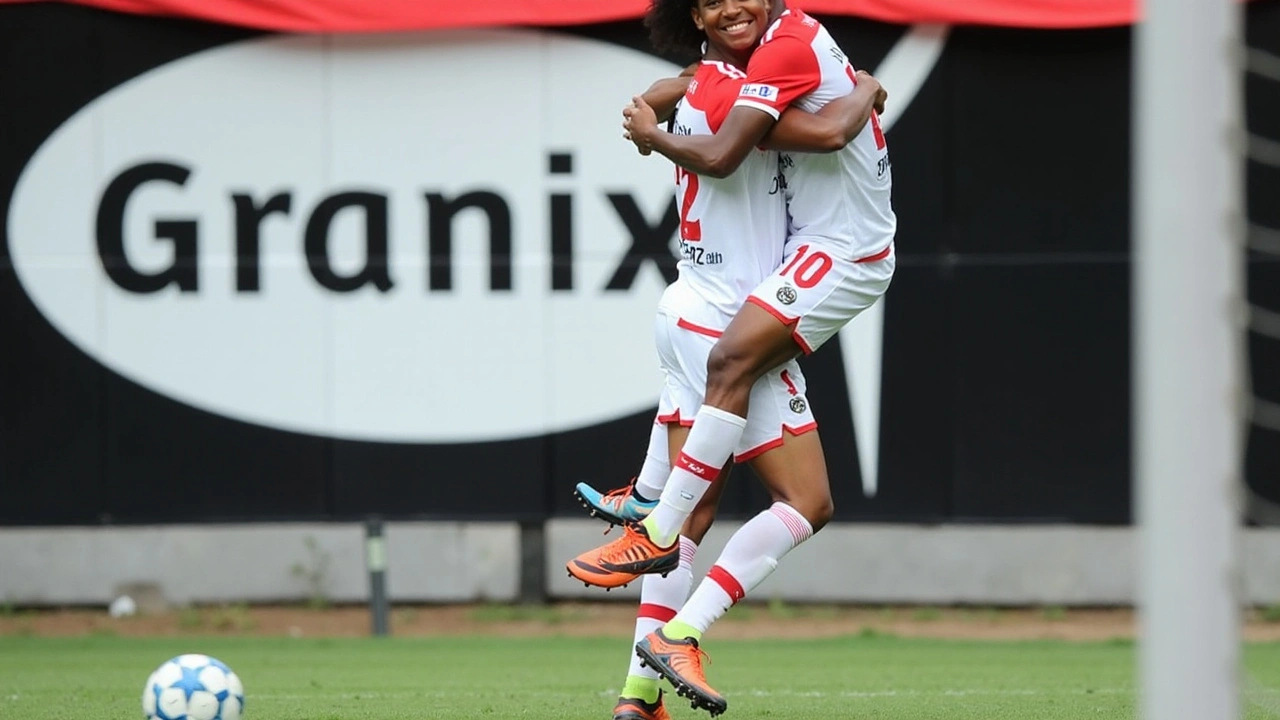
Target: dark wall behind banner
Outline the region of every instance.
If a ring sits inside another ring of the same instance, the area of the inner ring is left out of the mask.
[[[874,498],[863,497],[839,344],[831,344],[804,363],[833,479],[838,518],[847,520],[1126,523],[1130,518],[1129,337],[1130,30],[1053,31],[955,28],[939,64],[890,134],[899,220],[899,272],[886,304],[879,489]],[[348,518],[365,515],[532,519],[578,513],[569,491],[579,479],[619,484],[638,469],[652,416],[648,412],[593,427],[534,439],[446,446],[340,441],[268,429],[209,414],[149,391],[105,369],[53,329],[23,292],[13,269],[6,236],[0,263],[0,483],[0,524]],[[17,177],[42,141],[78,109],[123,81],[179,57],[254,35],[248,31],[182,21],[134,17],[44,3],[0,7],[0,211],[6,218]],[[1252,427],[1246,469],[1254,506],[1280,508],[1280,431]],[[904,28],[833,17],[827,25],[859,66],[874,68]],[[1280,169],[1248,164],[1249,214],[1254,224],[1280,232]],[[1280,142],[1280,83],[1254,75],[1247,79],[1249,131]],[[1249,340],[1254,390],[1263,399],[1280,404],[1280,340],[1253,333]],[[1248,259],[1249,296],[1260,307],[1280,312],[1280,257],[1257,250]],[[1280,55],[1280,2],[1265,0],[1247,7],[1250,45]],[[739,471],[721,509],[737,517],[757,512],[767,498],[745,471]],[[572,29],[582,35],[647,49],[638,22]]]

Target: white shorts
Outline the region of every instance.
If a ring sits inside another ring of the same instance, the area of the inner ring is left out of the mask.
[[[814,352],[856,316],[874,304],[888,289],[894,273],[895,259],[892,245],[876,255],[856,260],[843,259],[823,246],[821,241],[793,242],[780,267],[759,284],[746,300],[767,311],[792,328],[794,341],[807,354]]]
[[[655,321],[655,337],[660,363],[665,379],[659,401],[658,422],[690,426],[704,400],[707,377],[707,358],[721,332],[704,328],[660,312]],[[746,427],[735,454],[736,462],[744,462],[782,444],[784,431],[796,436],[815,429],[817,425],[805,394],[806,382],[798,364],[793,360],[759,378],[752,388]]]

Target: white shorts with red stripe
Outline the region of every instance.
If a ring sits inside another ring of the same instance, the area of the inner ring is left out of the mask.
[[[660,363],[665,379],[659,402],[658,422],[691,425],[704,399],[707,377],[707,358],[721,332],[659,312],[655,324],[655,337]],[[752,388],[746,428],[735,454],[735,461],[744,462],[782,444],[785,433],[797,435],[816,429],[817,425],[805,393],[805,380],[798,364],[793,360],[761,377]]]
[[[860,313],[875,303],[887,290],[894,274],[895,260],[892,243],[882,251],[867,257],[852,260],[842,259],[818,240],[806,241],[794,238],[789,241],[787,254],[779,268],[759,284],[746,300],[767,311],[792,328],[795,342],[807,354],[815,351]]]

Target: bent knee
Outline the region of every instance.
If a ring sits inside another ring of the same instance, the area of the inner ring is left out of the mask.
[[[814,533],[822,529],[832,518],[834,514],[834,503],[829,493],[825,495],[808,499],[808,502],[800,503],[801,507],[795,509],[800,512],[810,524]]]
[[[832,519],[834,512],[834,503],[829,493],[817,494],[810,496],[790,496],[776,493],[772,496],[774,501],[783,503],[789,506],[803,517],[810,525],[813,533],[817,532]]]

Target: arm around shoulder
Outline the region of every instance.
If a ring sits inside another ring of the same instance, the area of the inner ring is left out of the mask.
[[[785,152],[804,152],[827,153],[842,149],[856,137],[869,120],[873,111],[883,108],[885,93],[878,81],[869,74],[859,73],[858,84],[851,94],[832,100],[817,113],[808,113],[795,108],[786,110],[765,140],[764,147]]]
[[[692,79],[691,75],[681,75],[677,77],[660,79],[652,84],[648,90],[641,96],[650,107],[652,107],[658,120],[663,122],[670,117],[679,101],[684,95]]]
[[[774,122],[773,116],[758,109],[740,106],[732,109],[719,129],[712,135],[672,135],[660,132],[646,139],[653,149],[679,165],[698,174],[718,178],[727,177],[733,173],[752,150],[759,144]]]

